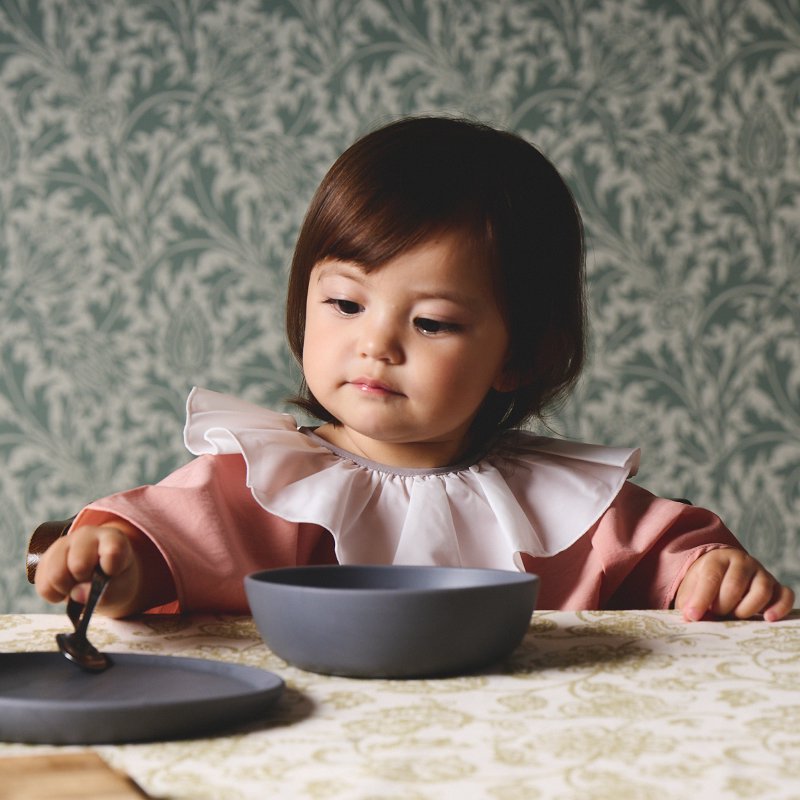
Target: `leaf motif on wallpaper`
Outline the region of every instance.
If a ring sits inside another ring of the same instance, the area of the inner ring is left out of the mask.
[[[11,118],[5,110],[0,109],[0,176],[6,176],[15,170],[19,158],[20,148],[19,137]]]
[[[207,366],[213,343],[209,330],[209,326],[201,309],[193,301],[180,305],[171,318],[164,334],[166,354],[169,363],[182,374],[190,375],[203,371]]]
[[[787,152],[787,137],[779,117],[768,103],[762,102],[754,107],[744,121],[738,137],[738,151],[743,168],[758,175],[767,176],[777,174],[784,165]]]
[[[746,492],[747,500],[743,505],[743,512],[735,527],[738,533],[744,540],[756,543],[752,546],[758,550],[758,557],[768,563],[778,563],[782,553],[785,533],[783,519],[777,510],[778,504],[771,494],[766,492]]]
[[[657,15],[647,16],[635,15],[635,19],[624,19],[623,7],[620,3],[610,15],[598,9],[585,15],[586,24],[580,26],[584,39],[583,43],[587,57],[586,66],[591,74],[595,91],[611,103],[617,102],[617,98],[638,94],[649,89],[665,77],[664,62],[664,44],[654,29],[657,24]]]
[[[90,138],[106,136],[112,133],[119,120],[119,110],[108,98],[101,94],[90,94],[85,96],[79,106],[78,119],[78,125],[80,132]]]
[[[15,483],[8,483],[7,489],[0,485],[0,506],[4,510],[0,522],[0,542],[9,543],[19,540],[21,531],[32,534],[32,528],[28,532],[24,515],[25,504],[29,502],[33,487],[21,485]],[[20,598],[25,596],[26,581],[23,561],[22,548],[13,548],[14,561],[17,571],[6,570],[0,583],[0,608],[14,608],[18,605]],[[3,434],[3,425],[0,419],[0,434]],[[40,602],[39,609],[43,608],[44,604]]]
[[[684,335],[691,328],[696,316],[696,311],[698,304],[698,298],[680,290],[666,290],[657,296],[654,318],[657,326],[663,330],[679,332]]]
[[[26,320],[38,335],[75,315],[75,305],[70,309],[64,302],[64,297],[71,296],[78,307],[83,306],[80,299],[81,289],[86,287],[88,266],[92,261],[92,250],[89,242],[81,236],[78,226],[68,224],[65,218],[71,213],[55,198],[29,209],[14,209],[7,220],[0,243],[0,307],[4,320],[19,318]],[[73,221],[81,217],[79,212],[72,212]]]
[[[659,200],[685,204],[691,195],[697,192],[700,187],[700,167],[690,149],[675,136],[660,134],[649,134],[632,142],[628,157],[631,170],[640,177],[644,190],[656,195]]]

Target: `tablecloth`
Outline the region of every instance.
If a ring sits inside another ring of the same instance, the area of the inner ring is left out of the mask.
[[[108,651],[186,655],[258,666],[283,676],[287,691],[265,720],[220,735],[192,740],[92,747],[111,765],[126,772],[154,798],[289,798],[383,800],[618,798],[641,800],[672,798],[800,798],[800,610],[775,625],[757,621],[712,621],[686,624],[675,611],[626,611],[622,612],[535,612],[523,643],[506,661],[480,673],[437,680],[362,680],[316,675],[289,666],[265,647],[248,617],[143,617],[128,621],[92,620],[92,641]],[[69,627],[65,615],[0,615],[0,652],[55,649],[54,634]],[[0,757],[48,751],[47,745],[0,744]]]

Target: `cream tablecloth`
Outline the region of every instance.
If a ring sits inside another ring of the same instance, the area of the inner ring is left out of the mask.
[[[357,680],[322,676],[291,668],[265,648],[250,618],[208,617],[92,621],[94,643],[111,651],[187,655],[258,666],[282,675],[288,690],[266,721],[219,736],[196,740],[93,748],[111,765],[128,773],[152,796],[162,798],[290,798],[380,800],[620,798],[642,800],[672,798],[800,798],[800,610],[785,621],[772,625],[757,621],[684,623],[675,612],[638,611],[634,612],[536,612],[523,644],[508,661],[484,673],[450,679],[417,681]],[[54,649],[54,633],[67,627],[62,615],[0,615],[0,651]],[[53,751],[47,746],[0,744],[0,757]]]

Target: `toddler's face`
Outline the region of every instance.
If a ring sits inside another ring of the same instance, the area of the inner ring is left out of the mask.
[[[455,232],[433,238],[367,274],[358,264],[325,259],[313,267],[308,288],[303,364],[307,385],[320,403],[342,424],[321,426],[318,433],[333,443],[382,463],[414,467],[444,466],[460,456],[467,445],[467,430],[490,388],[504,389],[504,368],[508,345],[507,329],[495,299],[489,268],[468,257]]]

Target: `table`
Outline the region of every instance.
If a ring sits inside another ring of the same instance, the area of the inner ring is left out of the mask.
[[[800,610],[782,622],[740,621],[684,623],[676,611],[625,611],[621,612],[535,612],[523,643],[507,661],[481,673],[448,679],[405,681],[350,679],[317,675],[288,666],[264,646],[250,617],[142,617],[121,622],[95,617],[91,638],[98,647],[112,651],[184,655],[258,666],[283,676],[288,689],[267,720],[218,736],[195,740],[91,747],[114,768],[127,772],[146,792],[157,798],[295,798],[365,800],[438,800],[442,798],[505,800],[592,798],[800,798]],[[65,615],[0,615],[0,652],[55,649],[53,634],[68,627]],[[0,743],[0,757],[53,752],[53,747]]]

